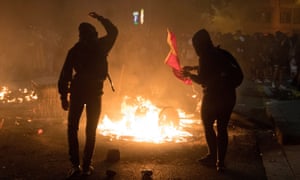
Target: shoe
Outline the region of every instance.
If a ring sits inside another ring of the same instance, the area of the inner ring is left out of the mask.
[[[226,170],[226,167],[224,166],[217,166],[217,172],[222,173]]]
[[[82,175],[85,176],[90,176],[93,172],[94,171],[94,167],[90,165],[91,166],[86,167],[88,168],[83,168]]]
[[[217,172],[221,173],[225,171],[226,167],[225,167],[224,163],[222,163],[218,161],[216,164],[216,166]]]
[[[81,171],[80,166],[73,166],[69,171],[66,179],[73,179],[71,178],[79,177],[81,173]]]
[[[198,160],[199,163],[203,165],[208,166],[215,167],[216,165],[216,158],[214,156],[210,155],[206,155],[206,156]]]

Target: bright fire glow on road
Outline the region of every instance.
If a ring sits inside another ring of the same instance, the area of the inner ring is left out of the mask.
[[[195,120],[189,119],[185,113],[178,109],[177,110],[170,108],[159,108],[154,105],[150,100],[145,99],[141,97],[132,98],[125,96],[122,103],[121,107],[121,111],[122,117],[120,120],[111,120],[106,114],[98,126],[99,133],[104,136],[108,136],[112,139],[125,140],[129,140],[139,142],[163,143],[166,142],[187,142],[189,138],[193,136],[192,134],[184,129],[185,126],[190,123],[195,123]]]

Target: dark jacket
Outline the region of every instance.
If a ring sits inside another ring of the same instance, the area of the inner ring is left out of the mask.
[[[239,65],[233,56],[227,51],[218,47],[212,47],[214,48],[207,49],[207,51],[201,55],[201,58],[199,59],[198,74],[193,76],[192,74],[191,79],[195,82],[202,85],[205,93],[207,92],[215,94],[222,94],[225,92],[230,92],[234,91],[237,86],[233,80],[234,75],[231,75],[231,67],[228,67],[232,65],[239,71],[242,71]]]
[[[100,38],[96,38],[92,40],[88,41],[79,41],[70,49],[68,53],[59,78],[58,85],[58,90],[61,96],[61,100],[67,98],[67,94],[69,93],[73,94],[76,93],[80,94],[81,93],[98,95],[102,93],[103,82],[106,78],[108,72],[107,57],[114,44],[118,34],[118,30],[108,19],[102,18],[98,20],[103,24],[103,25],[107,33],[107,35]]]

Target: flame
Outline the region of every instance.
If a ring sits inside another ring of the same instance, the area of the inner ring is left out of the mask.
[[[19,88],[19,89],[14,91],[10,90],[7,86],[2,86],[0,90],[0,102],[4,104],[7,103],[21,103],[33,101],[38,99],[38,97],[36,93],[32,90],[30,90],[27,88]]]
[[[5,86],[4,85],[1,89],[0,94],[0,99],[1,101],[4,100],[4,99],[7,93],[8,94],[9,93],[8,88]]]
[[[102,121],[98,126],[99,133],[104,136],[108,136],[112,139],[123,140],[130,140],[138,142],[164,143],[165,142],[186,142],[188,138],[194,136],[189,132],[184,130],[184,122],[188,124],[188,121],[184,112],[169,107],[159,108],[152,104],[152,102],[140,96],[133,98],[125,96],[121,104],[121,120],[111,120],[108,115],[104,115]]]

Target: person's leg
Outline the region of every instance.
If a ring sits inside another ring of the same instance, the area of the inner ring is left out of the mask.
[[[227,151],[228,141],[228,130],[227,130],[229,119],[230,121],[230,116],[231,112],[230,111],[226,111],[228,112],[225,112],[221,115],[220,116],[217,121],[217,134],[218,132],[217,138],[217,142],[218,150],[217,155],[218,153],[218,164],[216,165],[224,166],[224,162]]]
[[[296,78],[296,84],[297,90],[300,90],[300,70],[298,70]]]
[[[286,71],[287,67],[283,65],[281,67],[280,65],[279,74],[279,78],[278,83],[279,81],[279,87],[285,89],[286,87],[285,86],[285,82],[284,82],[287,76],[287,73],[286,75],[287,69]]]
[[[273,73],[272,82],[272,88],[277,88],[278,87],[278,83],[279,69],[278,65],[274,65]]]
[[[203,124],[205,135],[206,140],[208,148],[208,153],[206,157],[199,162],[203,161],[205,164],[207,159],[211,165],[215,165],[217,157],[217,140],[215,131],[213,125],[216,117],[215,114],[215,108],[213,104],[208,98],[204,96],[203,98],[201,110],[201,116]]]
[[[93,99],[88,101],[87,105],[86,106],[87,124],[86,125],[86,140],[84,149],[83,164],[83,171],[88,171],[90,167],[94,150],[96,138],[96,132],[99,119],[101,110],[101,96],[97,97],[96,97]]]
[[[68,135],[69,153],[69,157],[71,162],[73,166],[78,166],[80,165],[79,152],[78,134],[79,124],[80,118],[83,111],[84,106],[81,102],[77,100],[71,99],[70,103],[70,107],[68,115],[68,129],[67,133]]]
[[[236,101],[235,91],[230,93],[225,96],[227,97],[223,99],[223,103],[220,103],[219,110],[218,108],[217,127],[217,142],[218,150],[217,155],[218,153],[217,169],[220,168],[224,168],[225,166],[225,159],[227,151],[228,143],[228,125],[231,115],[233,109]]]

